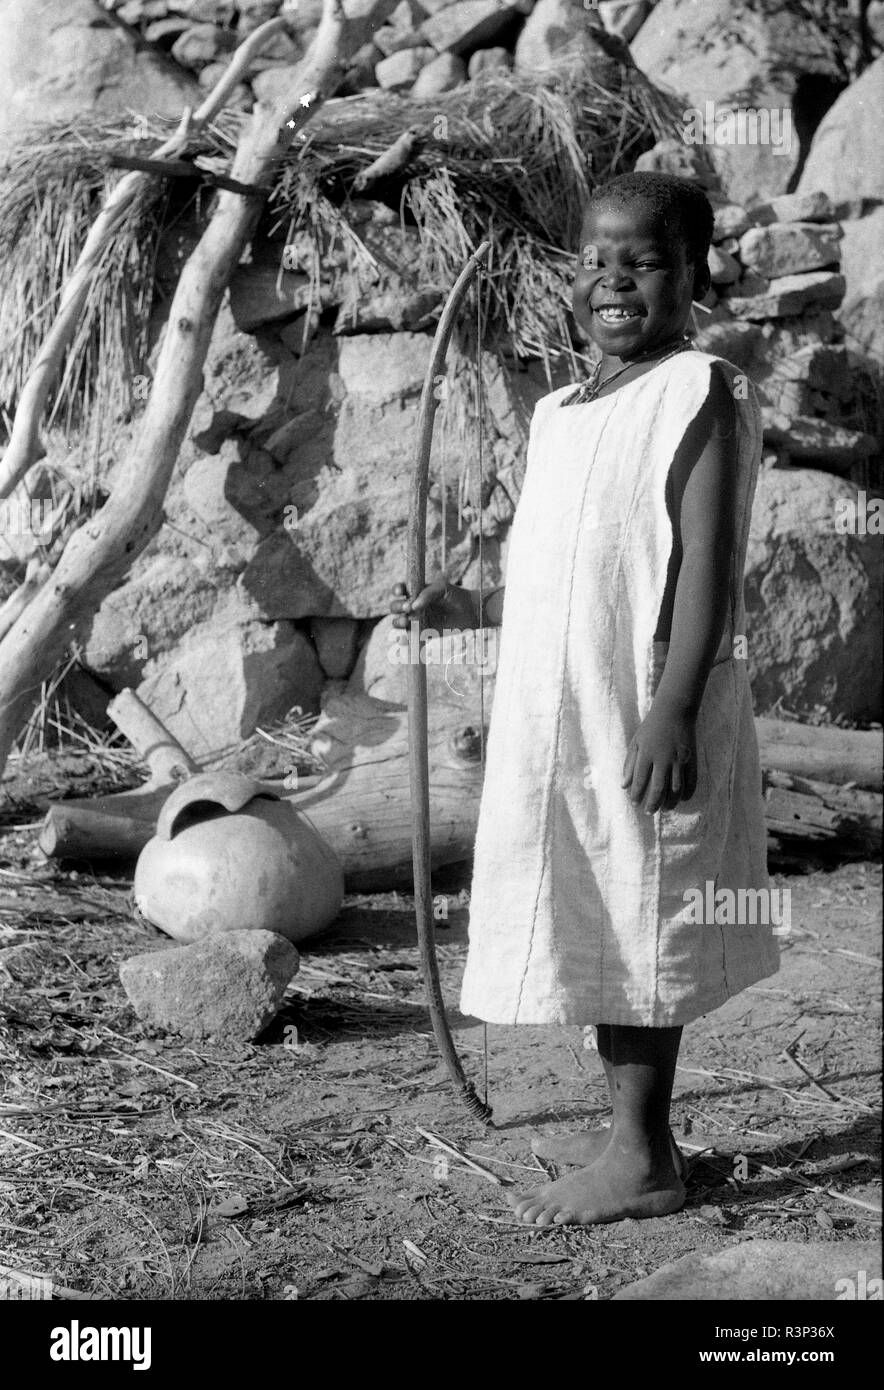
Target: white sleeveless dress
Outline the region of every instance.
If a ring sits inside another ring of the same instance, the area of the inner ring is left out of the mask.
[[[768,888],[760,767],[745,659],[734,659],[733,637],[745,635],[743,576],[750,515],[761,451],[761,416],[751,387],[736,386],[739,482],[730,617],[703,698],[697,724],[698,784],[692,800],[652,816],[634,805],[620,784],[628,744],[649,710],[668,647],[654,640],[673,542],[664,489],[676,450],[708,395],[714,361],[733,384],[737,368],[708,354],[686,350],[597,402],[561,407],[572,386],[555,391],[539,401],[532,419],[524,484],[511,531],[499,656],[474,861],[468,959],[461,996],[462,1012],[495,1023],[615,1024],[660,1027],[685,1024],[778,969],[779,954],[771,926],[697,924],[688,892]]]

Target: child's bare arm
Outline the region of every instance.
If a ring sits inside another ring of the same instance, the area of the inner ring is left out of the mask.
[[[681,541],[682,558],[676,585],[668,656],[655,701],[696,717],[727,618],[735,533],[737,462],[735,454],[737,439],[734,401],[724,375],[713,368],[710,393],[676,457],[672,473],[675,510]]]
[[[724,629],[729,603],[729,582],[735,541],[736,459],[735,405],[724,376],[714,369],[709,397],[687,433],[672,468],[674,519],[682,556],[676,584],[666,666],[649,713],[629,747],[623,781],[633,801],[638,802],[648,792],[645,809],[651,813],[691,798],[696,788],[695,723],[706,684]]]

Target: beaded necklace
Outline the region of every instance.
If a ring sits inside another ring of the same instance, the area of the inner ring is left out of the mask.
[[[589,403],[596,399],[601,389],[615,380],[635,365],[653,359],[653,353],[648,353],[634,359],[602,380],[599,380],[601,369],[601,358],[596,365],[589,379],[581,385],[561,402],[561,406],[575,405]],[[656,361],[654,365],[664,362],[674,355],[692,346],[691,340],[687,335],[683,335],[677,344]],[[660,352],[659,348],[653,351]]]

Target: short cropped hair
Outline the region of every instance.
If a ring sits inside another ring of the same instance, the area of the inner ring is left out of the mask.
[[[709,200],[696,184],[677,176],[653,172],[633,172],[617,176],[594,188],[584,210],[584,216],[602,206],[620,207],[639,202],[650,208],[656,217],[670,225],[674,223],[686,245],[688,259],[694,263],[706,261],[711,243],[714,226],[714,212]]]

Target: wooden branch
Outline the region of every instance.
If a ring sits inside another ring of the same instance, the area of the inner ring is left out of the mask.
[[[884,759],[884,734],[881,730],[869,731],[844,730],[834,726],[809,726],[797,722],[757,717],[755,722],[762,764],[764,768],[839,786],[850,783],[867,790],[881,790]]]
[[[28,708],[69,641],[72,629],[94,612],[159,530],[169,480],[202,386],[202,370],[225,289],[257,224],[262,203],[222,189],[210,221],[182,271],[172,304],[150,397],[108,502],[70,538],[54,572],[0,644],[0,771]],[[230,175],[244,184],[269,186],[281,148],[280,118],[292,112],[295,128],[306,121],[339,79],[341,64],[339,49],[346,22],[341,0],[327,0],[314,43],[295,77],[291,97],[269,108],[258,105],[240,140]],[[4,458],[7,480],[27,465],[27,437],[36,436],[35,402],[44,399],[52,364],[66,341],[58,322],[49,337],[55,346],[40,353],[40,367],[27,383],[30,393],[23,430],[11,460]],[[146,176],[133,173],[122,180],[99,219],[105,234],[121,208],[120,187]],[[235,56],[232,67],[258,36],[277,32],[279,21],[272,21],[248,39]],[[86,243],[93,258],[102,238],[94,227]],[[200,111],[204,120],[213,110],[224,81]],[[81,289],[89,271],[83,263],[76,275]],[[65,313],[71,311],[72,295],[67,293]],[[186,138],[187,112],[180,136]]]
[[[352,186],[354,192],[363,192],[372,184],[382,178],[391,176],[404,168],[408,163],[412,156],[417,139],[417,131],[412,128],[407,128],[397,138],[389,148],[380,155],[355,178]]]
[[[73,271],[63,291],[58,314],[36,358],[20,396],[10,440],[0,466],[0,499],[9,495],[41,454],[39,428],[49,395],[55,383],[66,350],[74,336],[96,272],[118,226],[135,201],[146,174],[137,172],[124,176],[107,197],[103,208],[90,231]],[[236,51],[224,75],[195,113],[187,107],[177,130],[152,154],[155,159],[176,158],[186,147],[189,139],[217,114],[270,36],[288,29],[288,21],[279,17],[259,27]]]
[[[108,715],[149,767],[151,776],[149,786],[167,786],[170,791],[175,783],[200,770],[198,765],[133,690],[127,688],[120,692],[108,705]]]
[[[17,590],[8,597],[0,609],[0,643],[52,573],[49,564],[35,556],[28,563],[24,580]]]
[[[781,840],[812,842],[828,842],[841,850],[877,856],[882,845],[882,797],[880,793],[835,786],[775,771],[765,771],[763,776],[766,825],[769,833]]]

